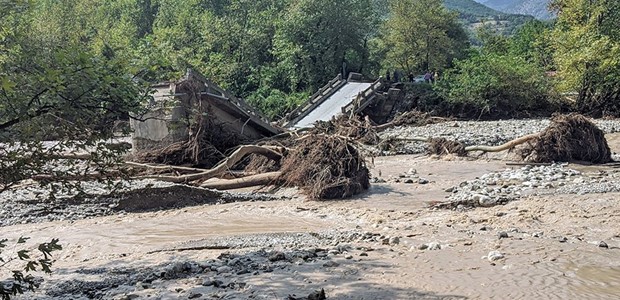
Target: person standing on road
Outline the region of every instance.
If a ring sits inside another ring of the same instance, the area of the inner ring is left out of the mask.
[[[431,83],[432,77],[431,73],[429,72],[431,71],[427,71],[424,76],[424,81],[427,83]]]

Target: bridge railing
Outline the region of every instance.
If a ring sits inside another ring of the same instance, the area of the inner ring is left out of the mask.
[[[315,108],[321,104],[346,83],[342,78],[342,74],[339,74],[316,92],[303,104],[298,107],[286,116],[280,123],[283,127],[288,127],[296,122],[305,116]]]
[[[355,100],[351,102],[345,106],[341,108],[341,112],[344,114],[358,113],[372,103],[375,97],[375,92],[381,88],[383,84],[382,80],[379,79],[373,83],[367,88],[359,93],[355,99]]]

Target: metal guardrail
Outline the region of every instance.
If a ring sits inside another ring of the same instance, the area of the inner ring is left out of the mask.
[[[309,98],[305,103],[299,106],[294,110],[290,113],[280,122],[283,127],[289,127],[291,124],[296,122],[322,103],[343,86],[346,84],[346,81],[342,80],[342,76],[343,75],[339,74],[324,86],[311,96]]]

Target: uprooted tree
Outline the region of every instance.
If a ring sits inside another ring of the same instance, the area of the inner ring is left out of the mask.
[[[481,145],[465,146],[462,142],[449,140],[444,138],[422,137],[412,139],[429,143],[429,153],[440,155],[452,154],[460,156],[464,156],[471,152],[477,151],[482,152],[497,152],[510,150],[520,147],[518,151],[524,161],[540,163],[545,162],[558,162],[583,161],[598,164],[612,162],[611,152],[603,131],[596,126],[590,119],[578,114],[571,114],[567,115],[556,115],[551,120],[551,124],[543,131],[523,136],[497,146],[489,146]]]

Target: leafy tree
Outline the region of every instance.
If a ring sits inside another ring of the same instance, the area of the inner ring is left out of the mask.
[[[292,1],[284,15],[284,19],[279,27],[274,40],[274,53],[277,59],[277,72],[282,73],[281,78],[289,78],[290,90],[295,91],[315,90],[337,74],[342,70],[343,63],[346,63],[347,70],[363,72],[368,60],[368,41],[374,29],[376,22],[376,15],[373,9],[372,1],[365,0],[321,1],[311,0]]]
[[[388,47],[386,64],[391,66],[398,67],[408,72],[422,72],[428,70],[442,70],[451,64],[452,59],[460,57],[463,50],[467,48],[468,39],[465,32],[457,20],[457,14],[446,9],[440,1],[430,0],[393,0],[390,5],[391,17],[385,24],[385,32],[386,46]]]
[[[484,25],[478,28],[476,32],[477,38],[481,43],[481,47],[485,52],[490,53],[505,54],[509,51],[511,39],[505,36],[498,33],[493,27]]]
[[[56,2],[11,0],[1,2],[0,29],[0,128],[0,193],[21,180],[34,177],[53,180],[51,196],[73,178],[96,172],[105,179],[110,166],[117,163],[122,150],[104,141],[114,136],[114,123],[133,113],[140,114],[142,107],[141,103],[148,95],[148,90],[131,76],[132,64],[122,56],[113,55],[97,49],[91,25],[84,23],[77,12],[86,7],[65,7]],[[35,257],[30,249],[20,247],[25,246],[26,238],[20,238],[16,243],[15,251],[6,251],[7,239],[0,239],[0,269],[10,272],[11,279],[0,282],[0,298],[6,299],[37,287],[39,283],[30,273],[39,270],[50,273],[52,264],[51,252],[62,249],[55,238],[50,243],[42,243],[37,248],[42,257]],[[67,152],[86,151],[92,155],[86,164],[63,158]]]
[[[555,59],[561,81],[559,86],[562,92],[578,92],[576,103],[579,110],[598,116],[608,114],[616,116],[620,115],[620,40],[620,2],[609,0],[557,0],[552,2],[552,6],[558,14],[557,23],[553,31],[553,44],[556,50]]]
[[[0,116],[0,138],[4,143],[0,145],[0,192],[16,182],[34,176],[66,177],[97,171],[105,174],[107,167],[117,162],[117,155],[123,150],[102,141],[113,136],[116,122],[127,118],[130,113],[140,114],[142,107],[141,103],[148,95],[148,88],[137,83],[129,74],[129,63],[121,58],[98,56],[78,40],[45,34],[37,30],[45,20],[38,14],[36,3],[16,0],[16,5],[1,16],[0,28],[2,43],[0,63],[0,107],[3,112]],[[57,160],[59,156],[70,151],[91,151],[94,169],[70,160]],[[53,159],[65,167],[59,168],[49,163]],[[54,143],[43,142],[54,138]]]
[[[552,28],[551,23],[534,20],[528,22],[518,29],[514,36],[510,40],[509,51],[515,55],[525,58],[529,62],[535,63],[546,70],[551,70],[555,69],[553,58],[553,51],[550,37]]]
[[[465,116],[473,117],[486,115],[496,117],[513,117],[518,113],[541,109],[548,101],[549,82],[540,68],[520,57],[512,55],[475,51],[468,59],[457,61],[454,69],[446,73],[442,78],[437,87],[440,94],[451,106],[453,110]]]
[[[8,300],[13,296],[23,293],[27,291],[32,291],[40,286],[40,280],[29,273],[35,272],[40,270],[47,274],[51,273],[52,262],[52,252],[62,250],[62,246],[58,244],[58,239],[53,239],[49,242],[39,244],[36,252],[23,248],[17,248],[18,246],[24,246],[29,238],[25,237],[20,237],[16,242],[15,246],[6,256],[7,239],[0,239],[0,270],[11,272],[11,279],[0,280],[0,299]]]

